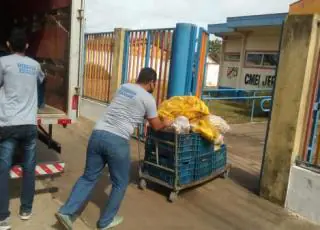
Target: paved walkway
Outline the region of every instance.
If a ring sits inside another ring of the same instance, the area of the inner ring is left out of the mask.
[[[225,138],[228,148],[228,159],[232,164],[232,168],[231,179],[238,184],[242,186],[255,193],[258,193],[260,173],[261,169],[264,144],[266,132],[266,123],[254,123],[250,124],[231,125],[232,130]]]
[[[167,191],[159,186],[151,185],[148,191],[140,191],[135,184],[137,177],[138,144],[134,140],[131,145],[132,159],[131,183],[120,211],[125,218],[124,224],[116,229],[123,230],[180,230],[258,230],[315,230],[320,228],[291,216],[283,209],[260,198],[253,193],[257,187],[259,171],[261,163],[265,124],[250,124],[248,125],[235,125],[232,132],[226,138],[229,148],[229,159],[233,165],[230,180],[218,179],[202,186],[182,193],[179,200],[173,204],[166,202]],[[84,165],[87,142],[92,129],[92,123],[81,118],[79,123],[66,129],[60,128],[55,128],[56,138],[63,146],[62,158],[67,163],[67,170],[63,177],[59,178],[55,183],[60,190],[57,194],[58,199],[62,201],[66,200],[76,179],[81,175]],[[101,209],[107,199],[107,192],[110,188],[107,170],[97,185],[90,201],[82,214],[82,218],[90,226],[94,228]]]
[[[32,218],[28,221],[22,221],[18,216],[18,212],[20,204],[20,199],[18,198],[19,194],[19,181],[12,181],[12,187],[11,191],[14,191],[13,197],[10,204],[11,214],[10,220],[13,230],[64,230],[57,222],[54,213],[59,209],[58,201],[53,200],[51,195],[49,193],[37,194],[34,205],[34,210]],[[86,226],[80,219],[75,222],[74,229],[79,230],[89,230],[88,226]],[[36,188],[37,186],[37,191],[41,191],[46,188],[44,188],[43,183],[38,182]]]

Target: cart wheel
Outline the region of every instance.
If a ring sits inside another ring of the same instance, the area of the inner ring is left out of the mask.
[[[139,187],[141,190],[145,190],[147,187],[147,183],[145,179],[140,179],[139,183]]]
[[[222,174],[222,178],[227,179],[229,178],[230,169],[228,169]]]
[[[169,196],[169,201],[173,203],[174,202],[176,201],[178,197],[178,193],[176,192],[171,192]]]

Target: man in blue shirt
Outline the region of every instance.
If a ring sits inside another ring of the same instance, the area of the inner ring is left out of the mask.
[[[43,81],[44,75],[38,62],[26,56],[25,52],[28,47],[27,38],[24,32],[19,30],[14,30],[7,44],[13,54],[0,57],[0,182],[0,230],[6,230],[11,229],[8,219],[10,215],[9,208],[9,193],[8,182],[14,154],[17,146],[21,145],[24,151],[23,156],[23,178],[21,198],[21,205],[19,214],[22,220],[28,220],[32,214],[32,208],[35,190],[36,145],[37,135],[37,111],[38,107],[37,92],[37,83]]]
[[[97,122],[88,144],[86,165],[84,173],[76,183],[69,198],[66,203],[59,211],[57,215],[58,220],[69,230],[72,229],[72,221],[87,200],[91,192],[98,180],[105,166],[108,165],[112,184],[112,191],[97,224],[100,230],[105,230],[119,225],[124,219],[116,215],[119,209],[129,182],[130,166],[130,146],[129,141],[135,127],[144,122],[144,117],[146,117],[152,128],[158,130],[169,126],[173,123],[169,121],[162,121],[158,118],[156,103],[152,93],[154,91],[157,79],[157,74],[152,68],[145,68],[141,70],[136,84],[127,83],[121,86],[110,104],[106,109],[101,119]]]

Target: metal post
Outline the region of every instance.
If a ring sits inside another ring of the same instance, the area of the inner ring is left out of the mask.
[[[172,58],[170,68],[169,82],[168,89],[168,98],[175,96],[182,96],[186,94],[185,89],[190,71],[188,71],[190,67],[189,64],[190,64],[189,60],[190,52],[190,42],[192,38],[194,26],[192,24],[178,23],[174,32],[172,50]]]
[[[256,93],[254,90],[253,97],[253,102],[252,106],[251,115],[250,122],[253,122],[253,119],[255,107],[255,99]]]
[[[159,164],[159,144],[158,140],[155,140],[156,152],[156,162],[158,166]]]

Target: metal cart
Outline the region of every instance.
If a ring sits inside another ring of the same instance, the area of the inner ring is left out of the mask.
[[[212,167],[212,171],[205,176],[200,178],[193,176],[188,177],[184,179],[183,184],[181,181],[181,172],[179,172],[179,165],[181,154],[179,154],[179,148],[178,144],[179,140],[179,134],[174,134],[174,141],[170,141],[150,135],[149,134],[146,140],[146,146],[151,140],[154,144],[155,148],[153,148],[154,152],[150,153],[150,149],[146,149],[146,153],[144,160],[140,160],[140,153],[139,156],[139,189],[145,190],[147,186],[147,181],[155,183],[165,187],[171,190],[169,197],[168,196],[169,201],[174,202],[178,197],[179,192],[185,189],[199,185],[214,179],[218,177],[228,178],[231,167],[231,165],[226,163],[226,151],[225,154],[225,162],[222,167],[216,168]],[[174,150],[174,167],[167,167],[163,165],[160,158],[159,147],[162,143],[167,146],[171,146]],[[172,175],[172,178],[170,175],[170,180],[153,175],[144,168],[151,166],[155,171],[158,171],[164,173],[168,173]],[[155,157],[150,161],[146,155],[151,154]],[[196,168],[194,165],[191,171],[195,172]]]

